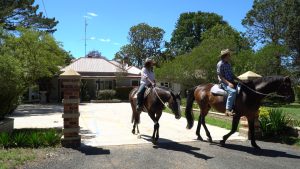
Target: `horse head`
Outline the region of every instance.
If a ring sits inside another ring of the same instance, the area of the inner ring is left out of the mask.
[[[181,117],[181,107],[180,109],[181,101],[180,92],[176,94],[175,94],[172,92],[170,92],[171,96],[173,96],[169,99],[168,104],[168,106],[172,111],[175,115],[176,120],[177,119],[180,119]]]
[[[277,91],[275,92],[279,95],[285,96],[284,97],[285,101],[289,102],[290,103],[294,102],[295,100],[295,95],[292,87],[292,83],[290,78],[288,77],[284,77],[282,80],[280,85],[279,86]]]

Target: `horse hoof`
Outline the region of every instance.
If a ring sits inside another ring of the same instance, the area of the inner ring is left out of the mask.
[[[212,139],[212,138],[208,138],[207,140],[210,144],[211,143],[213,142]]]
[[[221,139],[220,144],[222,147],[225,145],[225,141],[223,140],[222,141]]]
[[[199,137],[198,135],[197,140],[203,141],[203,139],[200,135]]]
[[[141,135],[139,133],[137,137],[139,139],[141,139]]]
[[[253,147],[257,150],[261,150],[261,148],[256,144],[252,144]]]
[[[158,143],[158,142],[154,140],[151,142],[155,145],[159,144]]]
[[[132,134],[135,134],[135,132],[136,131],[132,130]]]

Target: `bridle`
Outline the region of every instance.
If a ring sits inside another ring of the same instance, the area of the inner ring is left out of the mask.
[[[241,81],[239,79],[238,84],[240,84],[248,89],[253,92],[259,95],[262,95],[266,97],[271,97],[269,96],[273,97],[271,96],[276,97],[282,98],[286,98],[289,96],[286,96],[280,95],[275,92],[269,93],[268,94],[262,93],[251,88],[247,85]],[[282,84],[277,88],[280,89],[280,87],[284,84]]]

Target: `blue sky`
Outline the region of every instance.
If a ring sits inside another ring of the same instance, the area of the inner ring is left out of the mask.
[[[65,50],[70,51],[75,58],[84,57],[84,21],[86,17],[88,23],[87,30],[87,51],[97,50],[109,59],[112,59],[121,46],[128,43],[127,37],[130,27],[138,24],[144,22],[152,26],[156,26],[165,30],[164,40],[169,41],[177,20],[182,12],[188,12],[198,11],[209,12],[214,12],[220,15],[233,27],[239,31],[246,31],[241,23],[247,12],[251,9],[253,0],[150,0],[76,0],[44,0],[45,7],[48,17],[55,17],[59,22],[57,30],[54,34],[57,41],[61,42]],[[40,10],[44,12],[42,0],[36,0],[36,4],[40,4]]]

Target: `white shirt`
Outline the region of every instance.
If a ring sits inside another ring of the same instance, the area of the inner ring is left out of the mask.
[[[144,67],[143,67],[141,71],[141,79],[140,83],[142,84],[146,84],[147,85],[152,84],[148,81],[151,80],[153,83],[155,79],[155,77],[154,72],[149,70]],[[147,80],[147,76],[149,79],[150,80]]]

